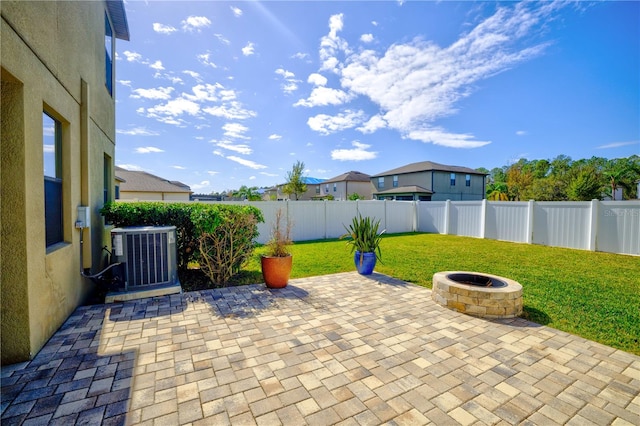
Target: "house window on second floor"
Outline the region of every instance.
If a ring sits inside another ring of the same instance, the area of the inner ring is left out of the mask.
[[[467,174],[465,177],[465,186],[470,187],[471,185],[471,175]]]
[[[43,148],[45,211],[45,235],[47,247],[63,241],[63,204],[62,171],[62,128],[61,123],[46,113],[43,113]]]
[[[379,177],[378,180],[378,189],[383,189],[384,187],[384,177]]]
[[[108,17],[105,12],[105,85],[110,95],[113,96],[113,31]]]
[[[317,185],[315,189],[315,193],[318,194],[320,194],[320,185]]]
[[[456,175],[455,173],[451,173],[450,176],[450,184],[451,186],[455,186],[456,184]]]
[[[336,192],[337,190],[337,185],[335,182],[333,185],[333,192]]]
[[[393,187],[396,188],[398,187],[398,177],[399,176],[395,175],[393,177]]]
[[[327,183],[325,186],[325,193],[329,193],[329,186]]]

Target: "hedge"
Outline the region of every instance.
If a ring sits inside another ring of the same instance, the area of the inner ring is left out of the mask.
[[[258,208],[252,206],[194,203],[136,202],[112,202],[107,204],[100,210],[107,222],[117,227],[142,226],[176,226],[178,268],[184,270],[191,261],[201,261],[201,247],[208,247],[211,241],[224,239],[225,243],[216,242],[218,248],[235,252],[234,259],[229,266],[219,265],[215,268],[239,270],[242,262],[247,259],[254,247],[254,240],[258,237],[257,223],[265,222],[262,213]],[[211,281],[221,284],[220,277],[216,276]],[[246,256],[238,255],[237,249],[246,252]],[[211,252],[210,247],[206,251]],[[228,274],[224,271],[223,276]]]

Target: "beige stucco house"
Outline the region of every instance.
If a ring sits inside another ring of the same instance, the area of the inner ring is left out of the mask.
[[[123,1],[18,1],[2,0],[0,4],[1,26],[1,131],[2,143],[0,176],[2,197],[0,210],[2,258],[0,264],[1,312],[1,352],[3,365],[31,359],[78,305],[83,303],[93,284],[81,276],[81,269],[100,270],[104,261],[102,249],[109,234],[98,211],[106,201],[114,199],[115,109],[115,39],[129,40],[129,30]],[[84,230],[84,262],[80,264],[80,230],[76,228],[79,205],[89,209],[88,229]]]
[[[372,199],[374,188],[370,179],[370,175],[357,171],[349,171],[324,181],[321,186],[321,196],[325,197],[332,196],[334,200],[347,200],[350,195],[357,194],[363,199],[368,200]]]
[[[192,192],[189,186],[178,181],[171,181],[143,171],[131,171],[116,166],[115,170],[116,182],[116,198],[123,200],[156,201],[189,201]]]

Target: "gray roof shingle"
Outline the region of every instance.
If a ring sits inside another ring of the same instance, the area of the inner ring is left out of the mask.
[[[120,187],[120,191],[147,192],[171,192],[178,193],[182,192],[191,193],[190,187],[178,181],[170,181],[143,171],[132,171],[115,166],[115,171],[116,179],[121,180]]]
[[[445,165],[429,161],[423,161],[409,164],[401,167],[390,170],[371,176],[373,178],[385,176],[411,173],[429,171],[439,171],[460,173],[485,175],[485,174],[476,170],[466,167]]]

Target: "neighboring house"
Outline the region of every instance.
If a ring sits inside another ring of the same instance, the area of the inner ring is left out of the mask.
[[[2,199],[0,244],[5,254],[0,262],[1,292],[1,355],[3,365],[32,359],[52,335],[91,292],[94,285],[80,274],[83,269],[100,270],[104,260],[102,247],[106,245],[109,233],[99,212],[104,203],[114,198],[115,113],[115,39],[129,40],[129,31],[123,0],[108,1],[18,1],[2,0],[0,4],[1,26],[1,102],[0,106],[2,143],[0,175]],[[89,217],[83,232],[84,254],[81,266],[81,232],[76,226],[79,205],[88,207]]]
[[[321,184],[326,180],[322,179],[309,177],[304,177],[303,180],[307,187],[306,193],[298,194],[297,200],[309,200],[321,198]],[[273,199],[274,194],[276,200],[286,200],[288,199],[295,200],[295,194],[288,195],[283,192],[284,184],[279,184],[276,189],[264,190],[263,199]]]
[[[456,200],[481,200],[485,198],[485,174],[466,167],[445,165],[427,161],[411,164],[384,172],[371,177],[371,183],[375,186],[374,197],[377,199],[435,201]]]
[[[347,200],[349,196],[355,193],[359,195],[364,199],[369,200],[373,198],[374,188],[372,184],[370,175],[356,171],[350,171],[324,181],[321,185],[321,189],[320,196],[324,198],[332,195],[334,200]]]
[[[125,200],[154,201],[189,201],[192,192],[189,186],[177,181],[171,181],[143,171],[132,171],[116,166],[115,170],[117,185],[116,191],[119,195],[118,199]]]

